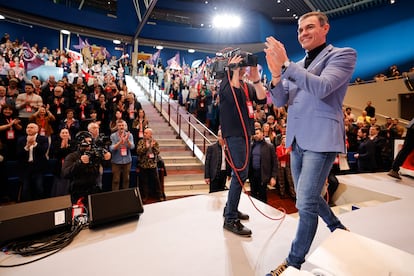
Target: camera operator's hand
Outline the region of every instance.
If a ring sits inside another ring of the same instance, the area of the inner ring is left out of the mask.
[[[82,163],[87,164],[89,164],[90,160],[89,156],[85,154],[84,154],[82,155],[81,155],[80,159]]]
[[[111,158],[111,153],[107,151],[106,151],[103,156],[104,158],[104,160],[110,160]]]
[[[236,55],[236,56],[230,58],[228,62],[228,68],[232,70],[233,74],[231,81],[231,85],[236,88],[240,88],[240,70],[239,63],[244,59],[240,56]]]
[[[241,56],[237,55],[232,57],[231,57],[228,62],[229,68],[234,71],[238,71],[240,70],[239,63],[244,59]]]

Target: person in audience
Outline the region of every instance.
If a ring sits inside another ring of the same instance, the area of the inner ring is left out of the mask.
[[[363,127],[358,130],[357,135],[358,133],[359,144],[357,152],[353,156],[357,159],[358,167],[358,172],[362,173],[373,172],[376,170],[377,166],[376,161],[375,146],[374,142],[370,140],[368,136],[369,132],[368,128]]]
[[[396,137],[397,139],[401,139],[403,136],[405,131],[404,126],[403,128],[400,124],[399,126],[399,122],[398,118],[394,118],[393,121],[393,128],[395,129]]]
[[[362,111],[360,116],[358,116],[357,121],[358,122],[363,122],[365,124],[370,124],[370,121],[371,117],[367,115],[367,111],[363,110],[365,111]]]
[[[25,93],[19,94],[16,99],[16,108],[19,112],[19,117],[21,121],[23,127],[26,127],[29,121],[30,116],[32,116],[42,105],[43,107],[43,102],[42,98],[38,95],[34,93],[34,87],[32,83],[29,82],[25,84]]]
[[[118,124],[117,124],[119,120],[123,120],[124,119],[124,115],[122,111],[120,110],[116,110],[114,114],[115,115],[112,119],[110,123],[110,129],[111,133],[113,133],[117,131],[117,128]]]
[[[278,163],[276,155],[276,151],[273,145],[265,141],[262,128],[256,128],[253,143],[251,149],[249,164],[249,178],[251,191],[251,195],[255,198],[267,204],[267,186],[269,185],[273,187],[276,185],[277,174],[278,170]]]
[[[400,166],[402,166],[404,162],[414,149],[414,117],[409,123],[407,126],[407,132],[405,138],[404,143],[401,149],[398,153],[392,164],[392,168],[391,169],[388,173],[388,175],[394,178],[401,179],[401,177],[399,174]]]
[[[16,150],[17,148],[17,142],[19,137],[23,135],[22,131],[23,129],[20,120],[17,116],[17,112],[15,110],[12,105],[5,104],[1,106],[0,123],[0,140],[2,144],[3,150],[3,156],[5,160],[17,160]]]
[[[76,119],[74,114],[74,110],[70,108],[68,108],[65,113],[66,113],[66,115],[65,119],[61,120],[59,126],[59,131],[64,128],[68,129],[72,139],[75,139],[76,134],[78,133],[80,129],[80,125],[78,120]]]
[[[112,191],[120,190],[120,181],[122,177],[122,188],[125,189],[129,188],[130,181],[129,180],[132,158],[131,154],[131,150],[135,147],[132,134],[128,131],[127,127],[127,123],[123,120],[117,120],[117,131],[111,134],[110,138],[111,140],[111,144],[110,149],[112,157],[111,159],[112,167]]]
[[[204,174],[205,182],[209,187],[209,193],[224,191],[226,188],[226,180],[230,180],[231,176],[231,169],[229,164],[225,157],[225,144],[221,134],[221,130],[219,130],[217,136],[217,141],[209,146],[208,146],[205,157],[205,163]]]
[[[98,102],[95,102],[94,110],[95,109],[97,113],[97,120],[101,122],[100,126],[101,130],[105,135],[109,136],[111,133],[109,123],[110,125],[110,112],[111,114],[110,106],[108,103],[104,94],[100,94]]]
[[[272,76],[270,90],[273,102],[278,106],[284,106],[288,104],[288,113],[286,139],[286,146],[292,146],[291,159],[291,168],[296,190],[297,199],[296,204],[299,214],[299,222],[297,231],[288,256],[277,268],[268,274],[272,276],[280,275],[290,266],[300,269],[310,248],[317,229],[318,215],[322,218],[332,232],[337,229],[347,229],[334,214],[327,203],[322,197],[321,193],[337,153],[346,151],[343,121],[342,103],[355,67],[356,59],[356,50],[349,48],[339,48],[326,44],[326,38],[330,28],[327,16],[321,12],[311,12],[300,16],[298,23],[298,40],[307,53],[307,57],[296,63],[290,62],[283,44],[271,36],[266,39],[265,57]]]
[[[149,127],[149,122],[147,118],[146,117],[145,111],[141,108],[138,112],[138,116],[137,117],[134,121],[132,125],[132,129],[131,131],[134,138],[134,144],[137,145],[139,140],[143,139],[144,135],[144,130]]]
[[[372,101],[367,101],[366,107],[363,109],[367,112],[367,116],[373,118],[371,117],[375,117],[375,110],[376,110],[374,106],[372,105]]]
[[[6,105],[14,106],[15,104],[14,98],[7,96],[7,92],[5,87],[1,85],[0,86],[0,112],[1,110],[1,106]]]
[[[277,180],[277,188],[279,189],[279,193],[281,198],[285,198],[287,191],[291,198],[296,199],[296,194],[290,166],[290,159],[291,147],[286,148],[286,136],[283,134],[280,145],[277,146],[276,151],[277,157],[279,162]]]
[[[46,153],[48,149],[48,142],[46,137],[39,135],[39,126],[34,123],[29,123],[26,128],[26,136],[20,137],[17,144],[17,154],[19,171],[22,173],[20,175],[22,183],[20,201],[25,201],[36,200],[46,198],[46,195],[44,187],[44,176],[47,166],[47,162]]]
[[[127,119],[126,121],[128,126],[128,129],[132,129],[133,122],[138,115],[138,111],[143,108],[142,107],[141,103],[137,100],[134,93],[132,92],[128,92],[125,99],[125,109],[127,116],[126,115]]]
[[[386,144],[387,142],[385,138],[379,135],[380,131],[380,126],[374,124],[372,124],[369,130],[369,139],[374,143],[375,147],[376,170],[380,172],[381,171],[385,171],[385,159],[387,155],[387,146]]]
[[[45,104],[49,107],[49,111],[54,115],[55,119],[55,120],[52,124],[53,131],[57,133],[59,130],[59,125],[62,120],[66,117],[66,111],[69,107],[69,99],[64,96],[64,89],[63,87],[58,85],[54,88],[53,95],[50,96]]]
[[[70,193],[69,180],[62,176],[62,167],[65,157],[76,150],[76,142],[72,139],[68,129],[64,128],[60,130],[59,135],[53,142],[51,149],[51,154],[52,158],[56,159],[56,163],[53,172],[54,176],[53,187],[52,185],[51,195],[52,197],[66,195]]]
[[[349,121],[349,122],[353,123],[356,122],[356,116],[352,113],[352,109],[350,107],[346,107],[344,115],[345,115],[345,116]]]
[[[138,157],[139,183],[139,189],[144,201],[145,201],[151,196],[155,197],[158,200],[165,200],[165,196],[164,191],[161,191],[160,183],[157,170],[157,157],[160,153],[159,145],[157,141],[153,138],[153,132],[151,128],[146,128],[144,131],[144,135],[143,139],[139,140],[136,149]]]
[[[46,137],[48,141],[48,152],[52,142],[52,138],[53,130],[52,125],[55,120],[56,120],[54,116],[46,107],[42,106],[31,116],[30,115],[29,122],[34,123],[36,123],[39,127],[39,135]],[[47,158],[49,158],[48,153],[47,151]]]

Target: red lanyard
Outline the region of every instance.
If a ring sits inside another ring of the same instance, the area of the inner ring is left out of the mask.
[[[246,100],[249,101],[250,101],[248,87],[246,82],[243,82],[243,88],[242,88],[246,96]]]

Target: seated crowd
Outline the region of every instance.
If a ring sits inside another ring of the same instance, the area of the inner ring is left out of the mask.
[[[1,180],[0,195],[2,201],[11,200],[7,185],[10,168],[17,171],[21,185],[19,198],[14,200],[26,201],[59,195],[67,194],[73,185],[67,182],[80,177],[71,170],[64,176],[65,160],[70,154],[79,150],[83,141],[89,143],[88,154],[96,152],[96,148],[104,151],[94,164],[97,174],[97,186],[102,189],[102,176],[108,168],[116,176],[112,177],[112,189],[127,188],[126,174],[123,165],[128,162],[130,168],[132,159],[139,167],[148,154],[144,153],[142,157],[137,149],[140,141],[145,139],[145,131],[150,127],[141,104],[133,92],[129,91],[125,82],[125,75],[130,71],[128,61],[114,59],[97,61],[87,69],[73,61],[64,51],[50,50],[45,47],[40,50],[35,44],[31,50],[46,61],[44,65],[62,67],[64,72],[62,77],[51,75],[44,83],[36,76],[28,77],[24,69],[22,45],[16,40],[11,42],[8,36],[0,45],[0,169]],[[53,165],[54,182],[51,191],[45,190],[44,171],[51,171],[50,165]],[[114,146],[119,140],[117,135],[123,135],[128,132],[131,137],[123,138],[121,144]],[[162,191],[155,187],[157,200],[163,199]],[[155,150],[155,145],[144,145],[145,150]],[[154,141],[151,130],[150,139]],[[78,163],[84,162],[82,156]],[[93,163],[92,159],[84,163]],[[118,130],[122,124],[122,131]]]

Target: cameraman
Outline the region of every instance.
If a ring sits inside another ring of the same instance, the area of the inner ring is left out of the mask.
[[[78,150],[66,156],[62,168],[63,177],[70,179],[70,191],[73,204],[81,197],[86,197],[90,194],[100,192],[101,190],[98,185],[100,177],[99,169],[102,161],[105,160],[109,160],[111,156],[110,152],[104,152],[102,158],[103,159],[97,158],[92,150],[93,145],[91,135],[87,132],[80,132],[77,137],[78,145]]]
[[[225,219],[224,224],[224,228],[238,235],[247,236],[251,236],[251,230],[240,223],[240,219],[248,219],[249,216],[238,211],[238,207],[243,184],[247,178],[248,172],[248,155],[250,151],[250,138],[253,133],[254,118],[253,103],[262,104],[266,103],[266,92],[264,87],[260,81],[260,77],[257,66],[250,66],[249,74],[247,74],[244,59],[241,55],[233,55],[228,62],[228,69],[225,76],[220,85],[219,94],[220,102],[219,107],[222,135],[225,140],[228,150],[226,154],[232,167],[232,177],[226,205],[224,213]],[[242,81],[244,77],[253,82],[253,85]],[[239,177],[241,182],[239,184]]]

